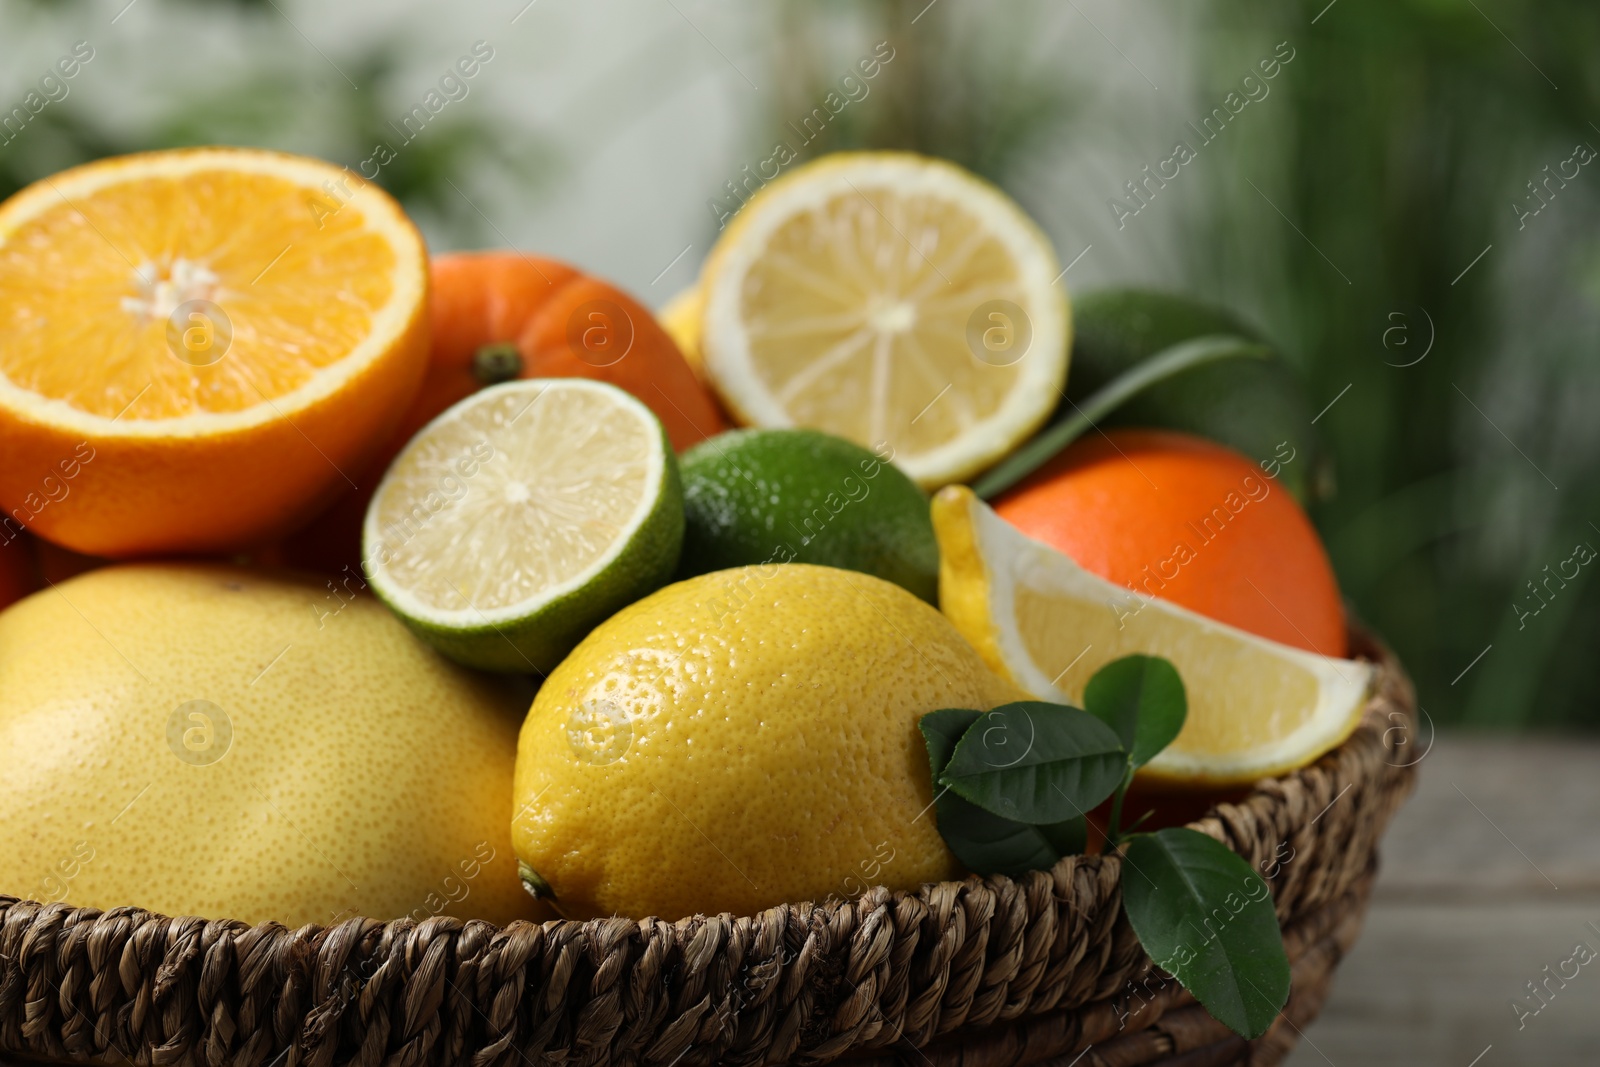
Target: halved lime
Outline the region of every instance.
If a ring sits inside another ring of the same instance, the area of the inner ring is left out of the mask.
[[[447,410],[422,430],[392,463],[369,506],[363,532],[363,564],[374,590],[417,634],[448,657],[469,666],[512,672],[547,672],[599,622],[665,583],[676,564],[685,528],[677,463],[660,423],[645,405],[617,387],[585,379],[523,379],[481,390]]]

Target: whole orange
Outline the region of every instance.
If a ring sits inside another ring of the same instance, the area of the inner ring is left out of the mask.
[[[1288,491],[1245,456],[1201,438],[1165,431],[1120,429],[1075,444],[996,503],[996,511],[1027,535],[1053,546],[1098,576],[1272,640],[1331,656],[1347,655],[1345,617],[1335,576],[1315,528]]]
[[[618,287],[557,260],[505,251],[447,253],[431,259],[431,335],[429,364],[421,390],[355,491],[348,492],[315,521],[283,544],[283,559],[290,564],[359,578],[360,529],[368,502],[385,469],[413,435],[450,406],[488,384],[513,378],[584,377],[608,382],[636,396],[660,419],[674,448],[679,451],[728,428],[720,410],[674,342],[649,311]]]
[[[429,375],[407,421],[412,433],[445,409],[485,384],[485,348],[517,353],[503,377],[584,377],[608,382],[636,396],[659,417],[675,450],[680,451],[727,428],[719,409],[676,345],[649,310],[613,284],[555,260],[502,251],[444,254],[432,260],[432,348]]]

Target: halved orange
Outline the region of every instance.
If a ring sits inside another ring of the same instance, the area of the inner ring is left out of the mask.
[[[40,180],[0,205],[0,505],[14,520],[78,552],[109,556],[237,549],[268,539],[310,513],[361,470],[367,453],[382,443],[413,397],[427,361],[427,272],[424,242],[395,201],[376,186],[322,161],[258,150],[203,147],[101,160]]]

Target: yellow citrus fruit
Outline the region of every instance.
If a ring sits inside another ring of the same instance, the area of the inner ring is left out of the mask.
[[[769,564],[716,572],[672,585],[625,609],[592,632],[545,681],[522,727],[518,747],[513,840],[529,886],[570,917],[614,914],[675,919],[697,913],[751,914],[779,903],[851,896],[876,883],[903,889],[957,875],[959,868],[937,832],[927,755],[916,724],[922,714],[945,707],[986,709],[1022,695],[995,675],[937,611],[898,586],[864,574],[803,564]]]
[[[357,915],[383,920],[444,914],[502,922],[541,915],[519,884],[507,826],[518,718],[525,697],[454,666],[421,645],[384,607],[355,588],[218,566],[133,564],[101,569],[41,591],[0,615],[0,893],[99,908],[132,904],[166,914],[319,925]]]
[[[1069,313],[1057,259],[1048,239],[1010,197],[955,165],[907,153],[838,153],[794,170],[753,195],[718,239],[702,274],[701,348],[707,374],[731,411],[746,425],[817,428],[874,448],[892,447],[895,462],[925,488],[962,480],[997,461],[1033,432],[1053,411],[1065,379],[1070,341]]]
[[[695,284],[679,292],[658,312],[657,319],[678,347],[695,373],[703,379],[706,373],[701,345],[702,318],[704,310],[704,297],[700,286]]]
[[[1126,654],[1141,653],[1163,656],[1175,665],[1188,691],[1188,719],[1176,740],[1140,772],[1146,778],[1178,784],[1217,786],[1246,783],[1306,765],[1350,736],[1361,716],[1373,672],[1369,664],[1323,656],[1262,638],[1161,599],[1144,596],[1090,573],[1058,550],[1023,535],[964,487],[952,485],[936,495],[931,509],[941,555],[940,607],[992,667],[1043,700],[1081,704],[1084,686],[1099,667]]]
[[[396,203],[376,186],[321,161],[249,149],[205,148],[125,156],[77,167],[31,185],[0,205],[0,483],[0,507],[51,540],[81,552],[108,556],[240,548],[266,539],[309,513],[353,476],[405,410],[420,382],[427,358],[427,270],[422,239]]]

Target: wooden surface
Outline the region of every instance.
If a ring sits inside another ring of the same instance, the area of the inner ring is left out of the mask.
[[[1445,735],[1421,761],[1419,787],[1383,842],[1383,866],[1363,934],[1335,977],[1332,995],[1287,1062],[1290,1067],[1399,1067],[1485,1067],[1586,1065],[1600,1063],[1600,955],[1586,965],[1567,962],[1565,987],[1556,973],[1581,941],[1600,954],[1600,742],[1492,739]],[[1543,1009],[1527,988],[1529,982],[1548,983]]]

